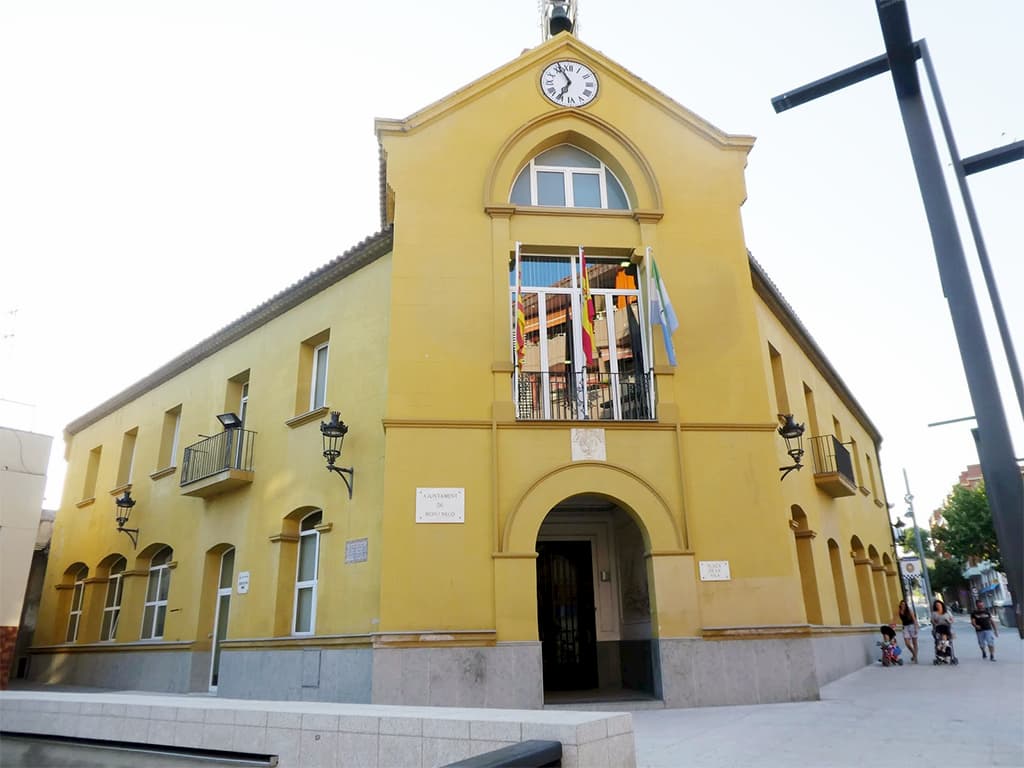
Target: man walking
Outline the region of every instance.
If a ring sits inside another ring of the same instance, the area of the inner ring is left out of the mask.
[[[994,663],[994,639],[998,634],[993,618],[982,600],[978,600],[976,604],[976,610],[971,613],[971,622],[976,631],[979,646],[982,653],[982,659],[986,658],[986,646],[988,651],[987,656]]]

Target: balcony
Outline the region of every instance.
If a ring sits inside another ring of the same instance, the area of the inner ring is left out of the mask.
[[[253,451],[256,432],[234,427],[185,448],[180,478],[181,495],[204,498],[214,496],[249,484],[254,480],[253,463]]]
[[[517,385],[517,419],[522,420],[600,420],[649,421],[654,418],[652,381],[649,373],[630,373],[519,372],[516,377]]]
[[[851,454],[833,434],[811,437],[811,449],[814,467],[814,478],[817,486],[834,498],[852,496],[858,491],[854,477]]]

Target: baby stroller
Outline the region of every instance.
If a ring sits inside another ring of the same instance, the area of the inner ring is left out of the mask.
[[[882,652],[881,664],[886,667],[893,666],[900,666],[904,663],[901,657],[901,650],[896,641],[896,635],[894,630],[888,625],[881,625],[880,630],[884,640],[877,641],[876,645],[881,648]]]
[[[935,655],[933,661],[934,665],[946,664],[957,665],[958,661],[953,648],[951,628],[947,625],[940,624],[935,626],[933,633],[935,641]]]

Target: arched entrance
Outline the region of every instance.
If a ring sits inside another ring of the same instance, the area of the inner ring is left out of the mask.
[[[583,493],[562,501],[549,511],[539,529],[536,542],[537,624],[541,645],[545,702],[552,703],[572,701],[622,700],[657,697],[660,687],[655,671],[650,582],[644,532],[636,520],[612,499]]]

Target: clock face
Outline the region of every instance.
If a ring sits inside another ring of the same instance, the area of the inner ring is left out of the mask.
[[[555,104],[566,107],[580,107],[588,105],[598,95],[599,83],[596,74],[587,66],[576,61],[564,60],[547,65],[540,76],[541,89],[546,97]]]

